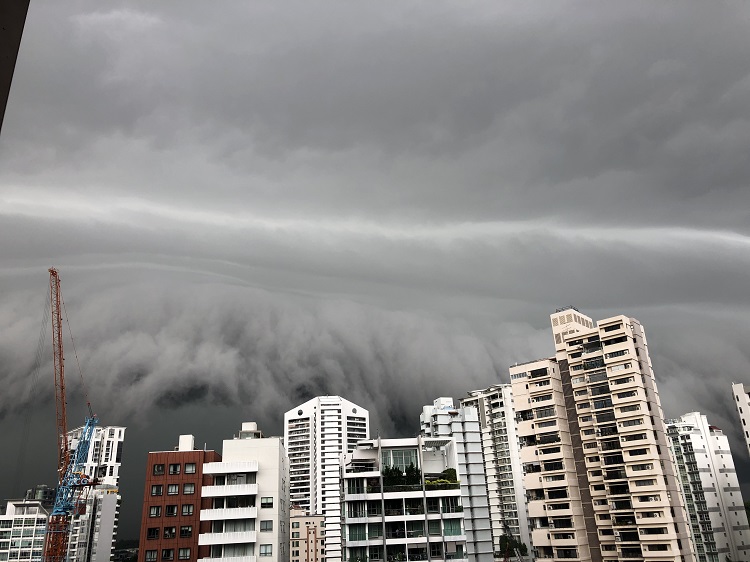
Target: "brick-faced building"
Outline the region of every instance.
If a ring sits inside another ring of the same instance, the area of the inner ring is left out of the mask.
[[[203,463],[220,462],[222,457],[215,451],[194,450],[194,436],[182,435],[176,451],[150,452],[148,456],[141,523],[138,562],[193,562],[209,556],[209,546],[199,547],[198,540],[199,534],[210,530],[210,522],[206,520],[201,528],[200,515],[201,508],[210,507],[211,498],[201,499],[201,487],[213,483],[213,476],[203,474]]]

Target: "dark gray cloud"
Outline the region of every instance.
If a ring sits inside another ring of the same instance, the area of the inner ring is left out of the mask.
[[[730,435],[746,486],[749,466],[732,408],[729,382],[748,379],[746,336],[750,330],[749,127],[746,111],[750,97],[750,7],[741,3],[669,5],[638,1],[594,7],[585,3],[289,1],[216,6],[199,2],[102,4],[82,0],[68,3],[40,2],[31,5],[0,145],[0,429],[12,451],[26,412],[34,413],[28,432],[38,438],[22,487],[53,477],[50,462],[52,389],[45,364],[32,401],[27,401],[48,265],[61,267],[66,298],[93,403],[106,422],[129,425],[122,531],[132,536],[137,528],[145,450],[171,448],[180,432],[192,432],[215,448],[244,420],[255,419],[268,431],[280,433],[280,412],[318,393],[342,394],[374,412],[373,426],[383,433],[413,434],[421,404],[505,379],[509,364],[552,353],[547,316],[559,305],[574,304],[597,319],[622,312],[639,318],[646,327],[666,415],[699,409]],[[70,363],[72,403],[80,410],[80,390]],[[0,460],[2,473],[19,473],[10,457]],[[16,490],[4,483],[0,496]]]

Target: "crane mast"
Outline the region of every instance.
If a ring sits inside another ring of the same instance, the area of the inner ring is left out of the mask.
[[[62,325],[62,300],[59,275],[56,269],[50,267],[50,293],[54,373],[56,408],[56,422],[58,453],[58,487],[53,508],[48,521],[43,554],[43,562],[65,562],[67,555],[72,514],[79,504],[83,490],[96,483],[84,471],[90,445],[98,419],[94,414],[86,418],[77,446],[71,452],[67,434],[67,422]]]
[[[70,459],[70,452],[67,437],[67,423],[66,400],[64,373],[63,333],[62,328],[62,302],[59,273],[56,269],[50,267],[50,308],[51,316],[55,391],[56,407],[56,423],[58,446],[58,483],[62,482],[67,467]]]

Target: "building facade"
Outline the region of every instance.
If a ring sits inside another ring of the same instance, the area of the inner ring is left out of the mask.
[[[727,436],[718,428],[709,424],[707,418],[698,412],[691,412],[667,423],[671,449],[675,461],[688,514],[695,553],[699,562],[723,562],[727,558],[738,561],[750,559],[750,530],[737,475]]]
[[[71,530],[68,548],[68,554],[70,562],[108,562],[111,558],[117,536],[119,513],[122,498],[119,492],[119,479],[126,428],[121,426],[98,426],[94,429],[85,465],[84,472],[95,479],[95,485],[87,491],[83,499],[84,507],[76,514],[71,517]],[[68,432],[68,443],[71,450],[77,448],[83,427],[78,427]]]
[[[201,508],[211,506],[211,499],[201,499],[202,486],[213,484],[213,476],[203,472],[204,464],[221,461],[220,454],[211,450],[195,450],[193,435],[180,435],[178,447],[171,451],[149,452],[147,462],[139,545],[138,562],[195,562],[209,555],[209,546],[199,547],[198,537],[201,531],[209,532],[211,525],[209,521],[202,522],[200,518]]]
[[[643,328],[635,318],[616,316],[595,322],[574,308],[557,310],[551,317],[556,356],[510,369],[520,437],[522,442],[521,459],[527,471],[526,483],[534,546],[539,557],[615,562],[622,559],[672,561],[694,560],[686,514],[669,449],[665,423]]]
[[[199,546],[210,548],[210,553],[202,558],[202,562],[251,562],[260,558],[271,562],[289,562],[289,475],[286,452],[281,437],[264,437],[254,422],[242,423],[242,429],[238,437],[223,442],[222,461],[205,463],[203,473],[213,478],[213,483],[202,488],[202,497],[209,502],[202,509],[200,515],[201,522],[209,523],[211,528],[200,531]]]
[[[0,516],[0,562],[12,561],[27,562],[41,562],[43,553],[48,512],[43,506],[41,500],[12,500],[7,502],[5,513]]]
[[[741,423],[740,429],[741,429],[749,454],[750,452],[750,385],[746,385],[741,383],[733,383],[732,386],[733,395],[738,413]]]
[[[469,392],[468,397],[461,400],[461,405],[465,407],[475,407],[478,413],[481,432],[482,451],[487,484],[487,490],[492,527],[493,547],[496,557],[504,557],[506,548],[501,542],[501,536],[508,534],[531,549],[530,535],[526,504],[525,490],[523,486],[523,469],[521,464],[519,442],[515,425],[515,413],[511,384],[497,384],[484,389]]]
[[[290,562],[322,562],[325,552],[325,542],[324,517],[320,515],[309,515],[304,510],[292,508],[290,519]]]
[[[420,432],[423,437],[442,438],[452,438],[455,446],[457,462],[458,479],[460,483],[461,500],[466,520],[473,522],[465,528],[467,552],[481,560],[493,554],[493,539],[482,446],[481,430],[477,408],[473,406],[456,407],[452,398],[442,397],[435,400],[432,405],[424,406],[420,419]]]
[[[94,429],[84,470],[89,476],[96,478],[98,484],[115,487],[119,487],[119,478],[126,428],[121,426],[98,426]],[[84,427],[79,427],[68,431],[68,442],[71,449],[76,447]]]
[[[312,514],[322,514],[325,518],[325,559],[329,562],[341,561],[341,517],[340,496],[341,492],[339,466],[342,455],[354,449],[358,441],[369,438],[369,412],[356,404],[337,396],[320,396],[312,399],[284,414],[284,438],[289,458],[290,482],[290,502]]]
[[[345,532],[344,551],[345,559],[352,562],[446,560],[467,558],[473,562],[488,562],[492,561],[489,515],[480,513],[468,520],[462,501],[461,485],[458,481],[459,461],[453,437],[419,437],[409,439],[380,439],[361,441],[353,452],[346,455],[342,468],[344,484],[343,502],[344,506],[343,521]],[[486,531],[486,548],[479,552],[472,552],[471,543],[467,541],[467,529]]]
[[[560,372],[554,357],[516,365],[510,368],[510,378],[516,409],[516,427],[520,445],[519,455],[523,471],[522,486],[527,496],[527,509],[535,558],[572,559],[585,561],[602,560],[591,555],[590,542],[598,541],[585,468],[582,462],[577,466],[573,450],[573,442]],[[593,536],[589,537],[583,511],[586,503],[589,525],[594,527]],[[573,416],[573,429],[577,429],[577,419]]]

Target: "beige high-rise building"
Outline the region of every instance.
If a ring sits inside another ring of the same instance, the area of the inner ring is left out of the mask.
[[[617,560],[674,561],[695,560],[691,547],[685,512],[669,451],[665,423],[643,328],[636,319],[620,315],[595,322],[575,309],[557,310],[551,317],[556,356],[512,367],[510,372],[522,450],[532,541],[538,558],[613,562]]]
[[[311,515],[304,509],[292,507],[290,519],[290,534],[291,538],[290,551],[290,562],[322,562],[325,552],[325,536],[324,523],[325,519],[323,515]]]

